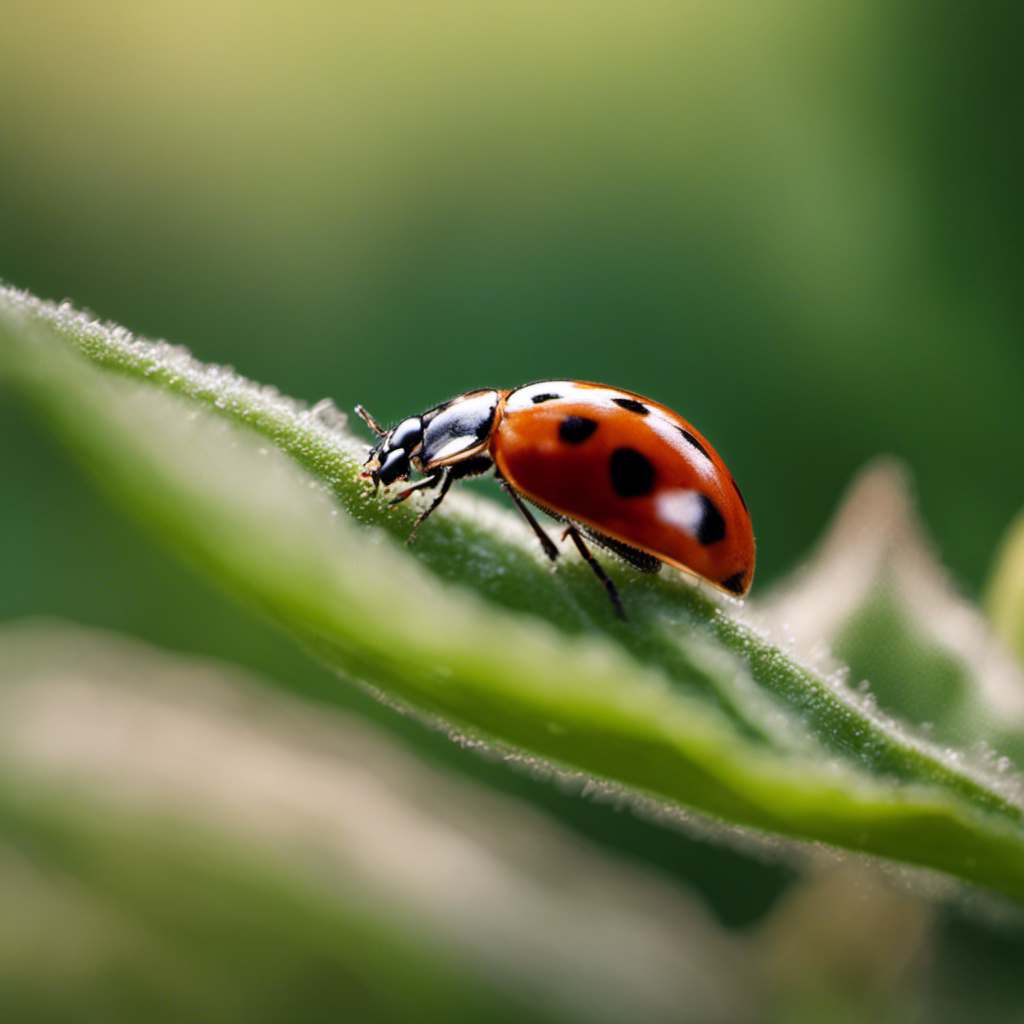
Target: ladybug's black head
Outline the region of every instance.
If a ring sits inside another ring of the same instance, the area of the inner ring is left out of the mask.
[[[421,447],[423,438],[423,425],[420,416],[406,419],[390,430],[384,432],[360,406],[357,411],[379,435],[379,440],[371,450],[363,469],[363,475],[373,481],[375,488],[381,485],[386,487],[398,480],[408,479],[411,471],[411,456]]]

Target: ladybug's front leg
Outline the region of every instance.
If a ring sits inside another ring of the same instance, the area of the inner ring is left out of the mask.
[[[424,489],[428,489],[436,486],[441,482],[444,475],[444,469],[418,481],[401,492],[395,497],[390,500],[388,504],[392,506],[402,503],[415,492]]]
[[[409,488],[390,503],[395,504],[407,498],[413,491],[441,483],[438,492],[429,506],[417,519],[410,534],[406,541],[407,545],[413,543],[421,525],[440,504],[446,495],[452,483],[453,475],[449,468],[445,467],[441,471]]]

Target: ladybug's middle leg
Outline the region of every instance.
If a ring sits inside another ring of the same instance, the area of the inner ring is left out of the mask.
[[[552,561],[556,561],[559,555],[558,549],[547,533],[543,529],[512,487],[503,479],[501,485],[534,531],[545,552]]]

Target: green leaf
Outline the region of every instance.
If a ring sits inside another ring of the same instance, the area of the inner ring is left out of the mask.
[[[762,620],[768,628],[779,632],[790,621],[800,625],[793,649],[810,659],[816,649],[829,651],[844,664],[853,685],[868,688],[882,711],[919,724],[935,741],[973,750],[990,759],[995,749],[1024,767],[1024,671],[992,634],[982,613],[959,595],[934,556],[914,511],[907,471],[892,459],[879,459],[866,468],[852,485],[841,512],[811,562],[761,605]]]
[[[986,604],[995,634],[1024,662],[1024,513],[1020,513],[1010,527],[998,556],[986,596]]]
[[[586,567],[569,558],[552,573],[526,529],[510,514],[465,492],[450,497],[411,550],[401,547],[417,508],[392,509],[371,494],[357,472],[363,449],[329,405],[307,409],[222,368],[202,366],[182,350],[145,340],[9,290],[0,296],[3,368],[114,497],[128,505],[210,575],[273,618],[350,679],[361,681],[391,701],[440,722],[464,742],[493,745],[513,757],[586,777],[640,805],[695,811],[727,823],[859,850],[937,869],[1024,898],[1024,807],[1020,777],[1004,764],[939,743],[879,710],[870,696],[848,686],[841,672],[820,671],[772,642],[731,601],[714,599],[673,572],[652,580],[611,565],[631,620],[620,624]],[[847,580],[825,579],[820,598],[845,590]]]

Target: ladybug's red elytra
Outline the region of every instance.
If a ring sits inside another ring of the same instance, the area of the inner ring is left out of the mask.
[[[397,505],[419,489],[438,488],[431,504],[417,520],[409,540],[441,502],[455,480],[492,471],[538,537],[546,554],[555,561],[559,550],[526,506],[524,499],[567,525],[566,532],[606,588],[618,616],[625,618],[616,588],[588,549],[584,539],[597,543],[641,572],[658,572],[663,562],[704,579],[736,597],[748,592],[754,571],[755,551],[750,516],[739,490],[725,464],[705,438],[675,412],[642,396],[594,383],[548,379],[510,390],[472,390],[384,430],[361,405],[355,410],[378,436],[362,471],[376,488],[408,479],[413,468],[424,476],[392,499]]]

